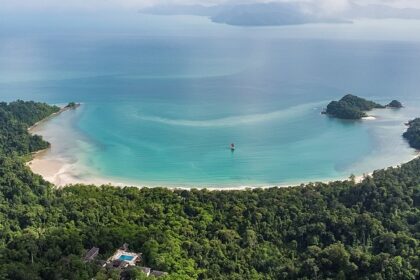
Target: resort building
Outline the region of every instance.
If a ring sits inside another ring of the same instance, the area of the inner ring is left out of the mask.
[[[86,262],[96,261],[94,262],[110,271],[111,270],[116,269],[120,270],[120,274],[130,270],[136,268],[134,267],[140,268],[142,272],[149,276],[159,277],[167,275],[167,273],[162,271],[154,270],[148,267],[137,266],[141,261],[141,253],[130,252],[128,249],[128,244],[124,244],[121,248],[117,249],[114,254],[105,261],[103,260],[95,260],[99,253],[99,248],[95,247],[91,248],[86,254],[83,259]]]
[[[148,276],[149,276],[159,277],[164,276],[168,274],[165,272],[154,270],[150,269],[152,268],[146,267],[140,267],[143,273],[144,273]]]
[[[147,267],[140,267],[140,268],[144,274],[145,273],[148,277],[149,276],[151,272],[151,268]]]
[[[106,262],[103,267],[114,268],[125,268],[133,266],[135,266],[137,262],[140,262],[141,258],[141,254],[139,253],[129,252],[128,249],[128,245],[124,244],[122,248],[118,249]]]
[[[85,262],[93,261],[97,256],[99,253],[99,248],[95,247],[94,247],[88,251],[85,256],[84,259]]]

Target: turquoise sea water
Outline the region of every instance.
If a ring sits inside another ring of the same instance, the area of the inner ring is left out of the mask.
[[[59,33],[48,25],[34,25],[35,33],[27,34],[23,25],[10,23],[10,32],[0,31],[0,94],[4,100],[27,99],[57,103],[75,101],[84,103],[77,111],[66,113],[44,125],[41,133],[54,144],[50,156],[73,163],[74,176],[81,178],[93,176],[110,178],[117,181],[153,185],[223,186],[255,185],[271,185],[316,180],[345,178],[352,174],[360,174],[409,160],[415,154],[401,138],[406,120],[420,115],[420,94],[420,41],[410,31],[419,29],[420,22],[361,22],[351,25],[311,25],[295,27],[245,28],[215,24],[198,17],[164,17],[136,15],[124,18],[112,18],[106,23],[83,20],[75,28],[63,22]],[[384,110],[372,112],[376,120],[353,122],[332,119],[319,114],[328,102],[349,92],[385,103],[397,98],[407,105],[402,111]],[[233,153],[228,147],[233,142],[238,146]],[[381,32],[392,29],[400,32]]]

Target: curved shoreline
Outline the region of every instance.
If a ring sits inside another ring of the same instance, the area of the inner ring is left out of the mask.
[[[104,177],[78,178],[74,176],[67,169],[72,167],[53,160],[45,160],[38,158],[43,156],[41,153],[28,163],[28,165],[34,173],[42,176],[47,181],[55,185],[56,187],[61,188],[68,186],[80,184],[85,185],[94,185],[99,187],[105,185],[109,185],[117,187],[126,187],[147,188],[164,187],[170,189],[181,189],[185,190],[200,189],[206,189],[212,191],[230,191],[252,189],[285,188],[311,184],[312,183],[323,183],[327,184],[333,182],[341,181],[341,182],[351,180],[350,176],[345,178],[312,180],[268,185],[264,184],[229,186],[224,186],[221,184],[216,188],[216,184],[206,185],[202,185],[198,183],[194,185],[184,184],[176,184],[174,185],[162,183],[146,183],[132,182],[132,183],[120,181],[116,179],[108,179]],[[370,172],[355,176],[354,179],[355,183],[360,183],[366,178],[371,176],[375,171],[381,169],[377,169]],[[409,162],[419,157],[419,155],[415,155],[409,160],[393,166],[385,167],[382,169],[397,168],[404,164]],[[47,175],[52,170],[56,170],[53,174]]]
[[[64,187],[69,185],[80,184],[101,186],[102,185],[110,185],[118,187],[123,187],[128,186],[141,188],[144,187],[164,187],[172,189],[203,189],[223,191],[228,190],[263,189],[277,187],[289,187],[293,186],[306,185],[310,183],[327,183],[337,181],[342,181],[349,180],[350,175],[339,178],[324,178],[308,180],[284,182],[277,184],[237,184],[237,187],[233,184],[228,185],[220,184],[205,184],[201,183],[193,184],[173,184],[164,182],[160,183],[152,182],[142,182],[108,177],[91,173],[80,176],[75,172],[77,163],[67,162],[63,159],[56,158],[48,156],[51,148],[33,153],[33,158],[26,164],[33,172],[42,176],[45,180],[50,182],[59,188]],[[28,131],[32,134],[36,134],[37,130],[41,125],[71,108],[62,108],[59,112],[55,113],[31,127]],[[362,181],[366,176],[370,176],[374,171],[356,175],[354,180],[358,182]],[[404,161],[395,165],[384,168],[397,167],[418,157],[418,153],[413,152],[413,156],[408,160],[404,159]],[[376,168],[377,171],[382,168]]]

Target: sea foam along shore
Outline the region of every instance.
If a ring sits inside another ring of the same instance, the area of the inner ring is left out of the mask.
[[[368,117],[363,117],[362,120],[376,120],[376,117],[374,116],[366,116]]]
[[[123,179],[107,178],[92,171],[80,167],[80,163],[72,161],[68,159],[60,157],[51,153],[51,147],[49,149],[37,152],[33,155],[33,159],[27,164],[33,172],[40,175],[46,180],[52,183],[57,187],[63,187],[74,184],[107,185],[112,185],[118,187],[130,186],[137,187],[157,187],[162,186],[173,189],[181,189],[204,188],[211,190],[240,190],[256,188],[287,187],[311,183],[312,182],[323,182],[327,183],[332,181],[343,180],[348,180],[348,178],[327,178],[303,182],[296,181],[294,182],[285,182],[280,184],[264,185],[259,185],[222,186],[197,184],[198,185],[186,185],[166,183],[159,184],[148,182],[132,182]],[[35,134],[42,131],[42,127],[48,121],[69,109],[63,108],[58,112],[41,121],[30,128],[29,132]],[[370,176],[373,172],[355,176],[356,183],[362,181],[366,176]],[[417,154],[413,155],[412,159],[417,158]]]

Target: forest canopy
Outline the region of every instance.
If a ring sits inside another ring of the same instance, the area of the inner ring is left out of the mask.
[[[255,189],[242,191],[172,190],[161,188],[118,188],[110,186],[95,186],[77,185],[59,189],[32,173],[20,156],[44,146],[29,147],[28,127],[58,109],[44,104],[20,102],[1,105],[0,189],[0,279],[147,279],[137,268],[129,271],[107,270],[93,262],[84,262],[82,256],[93,246],[100,248],[99,258],[106,259],[123,243],[128,243],[131,250],[143,253],[143,265],[170,273],[160,279],[416,279],[420,278],[420,160],[416,159],[400,167],[377,171],[358,184],[353,180],[311,184],[288,188]],[[34,108],[37,115],[27,114]]]

